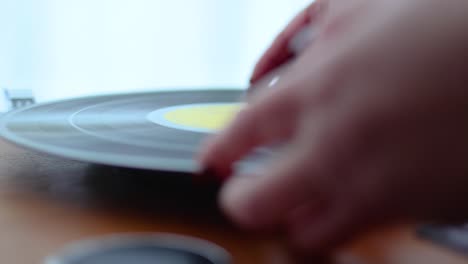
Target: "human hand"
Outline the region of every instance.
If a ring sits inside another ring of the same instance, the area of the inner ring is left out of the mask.
[[[263,170],[228,178],[221,195],[221,203],[227,214],[244,227],[255,229],[268,227],[286,231],[293,245],[303,249],[318,250],[334,246],[373,226],[404,220],[446,220],[468,216],[468,161],[468,87],[468,32],[466,28],[468,13],[468,2],[457,0],[360,0],[338,1],[330,0],[322,11],[318,38],[293,64],[281,84],[273,90],[257,92],[248,105],[227,128],[212,139],[201,153],[200,163],[222,174],[229,173],[233,164],[256,147],[286,141],[286,146]]]

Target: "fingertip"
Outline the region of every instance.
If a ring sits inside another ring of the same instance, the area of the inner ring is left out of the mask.
[[[219,200],[221,209],[233,222],[245,229],[249,229],[253,230],[261,227],[261,219],[256,213],[254,202],[249,192],[251,191],[251,179],[248,179],[247,176],[235,176],[227,181],[224,185],[221,191]]]

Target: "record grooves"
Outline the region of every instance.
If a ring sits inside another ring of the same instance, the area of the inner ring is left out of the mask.
[[[98,164],[138,169],[192,173],[198,170],[194,157],[201,142],[208,134],[199,129],[188,130],[166,125],[162,122],[155,122],[147,117],[155,111],[176,106],[184,106],[209,104],[234,104],[238,102],[242,91],[238,90],[179,90],[170,91],[112,95],[89,97],[36,105],[8,113],[0,120],[0,135],[9,140],[24,147],[70,159]],[[195,116],[188,118],[189,123],[199,117]],[[216,110],[210,110],[209,114],[216,114]]]

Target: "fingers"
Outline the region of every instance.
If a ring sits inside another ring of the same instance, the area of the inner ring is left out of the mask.
[[[263,166],[261,171],[251,172],[247,175],[240,175],[229,178],[223,187],[220,200],[225,212],[237,223],[247,228],[258,229],[267,229],[272,228],[286,220],[286,215],[293,209],[307,200],[312,200],[320,204],[327,199],[330,192],[332,177],[327,177],[330,161],[325,161],[326,157],[322,153],[322,140],[328,129],[328,117],[316,112],[312,120],[310,114],[307,118],[315,124],[294,137],[284,149],[278,153],[277,157]]]
[[[286,227],[295,248],[306,250],[327,250],[345,241],[375,221],[375,211],[371,210],[374,204],[367,188],[359,189],[360,184],[352,184],[342,175],[354,171],[355,161],[360,159],[352,148],[355,144],[348,142],[349,138],[340,138],[346,126],[337,125],[343,116],[332,112],[317,109],[312,119],[308,119],[308,126],[297,133],[288,148],[281,152],[275,160],[265,166],[263,171],[250,174],[231,177],[225,184],[221,193],[221,205],[228,216],[243,227],[251,229],[267,229],[281,227]],[[346,134],[354,132],[346,130]]]
[[[289,50],[289,42],[295,35],[298,32],[305,26],[313,22],[317,16],[319,12],[319,8],[320,4],[315,2],[293,19],[293,20],[286,28],[283,32],[280,33],[269,48],[264,54],[255,67],[251,79],[251,83],[254,83],[260,79],[266,74],[289,59],[290,56],[292,55]]]
[[[293,92],[286,89],[278,89],[262,96],[238,114],[234,121],[223,131],[218,134],[207,143],[199,156],[199,161],[204,168],[208,168],[216,174],[223,176],[230,172],[230,168],[233,163],[250,152],[257,146],[275,143],[289,137],[295,129],[297,120],[299,115],[298,112],[300,106],[297,99]]]
[[[287,213],[298,204],[312,197],[320,200],[325,189],[319,189],[325,185],[321,182],[324,179],[318,169],[314,169],[309,157],[296,148],[291,148],[280,155],[281,158],[269,164],[264,171],[259,172],[249,175],[236,176],[229,179],[225,184],[221,193],[221,205],[226,213],[236,222],[245,228],[258,229],[266,229],[274,227],[279,224],[284,220]]]

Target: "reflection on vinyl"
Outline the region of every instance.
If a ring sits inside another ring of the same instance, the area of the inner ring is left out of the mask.
[[[194,158],[200,144],[205,137],[223,127],[242,106],[238,103],[241,94],[241,90],[188,90],[100,96],[68,100],[37,105],[5,114],[0,123],[0,132],[3,137],[19,145],[47,153],[81,161],[132,168],[193,173],[198,169]]]

